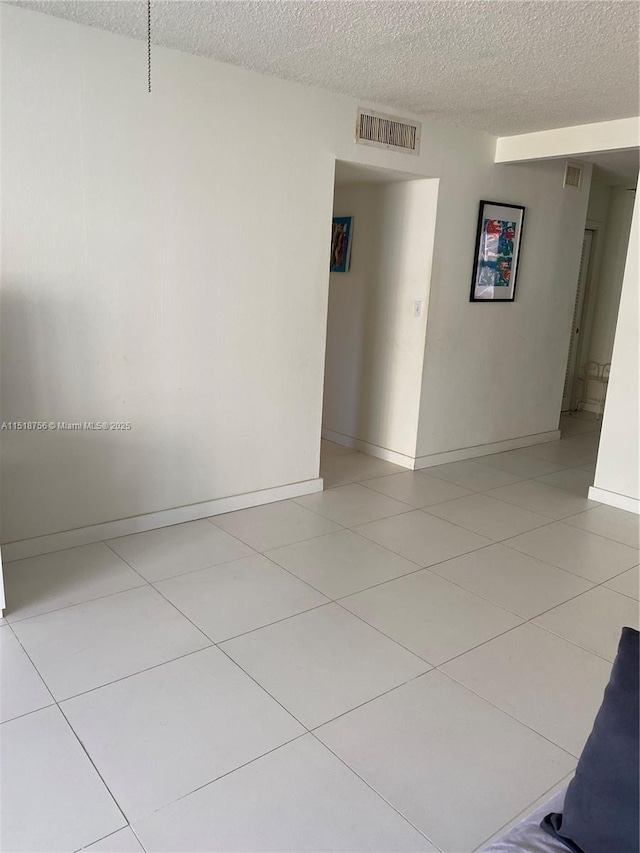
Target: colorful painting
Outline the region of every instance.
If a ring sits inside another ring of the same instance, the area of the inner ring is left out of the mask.
[[[331,272],[345,272],[349,271],[353,222],[353,217],[334,217],[332,225],[331,253],[330,258],[330,268]]]
[[[483,201],[480,205],[480,212],[476,245],[476,260],[472,282],[471,301],[513,301],[515,297],[515,281],[524,212],[524,207]]]

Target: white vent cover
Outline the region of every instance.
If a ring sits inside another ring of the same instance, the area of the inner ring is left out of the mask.
[[[359,109],[357,114],[356,135],[356,143],[413,154],[419,155],[421,123],[394,116],[377,113],[367,110]]]
[[[581,165],[567,161],[566,163],[564,176],[563,187],[581,188],[582,174],[583,170]]]

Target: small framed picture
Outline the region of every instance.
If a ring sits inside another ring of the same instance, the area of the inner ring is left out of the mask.
[[[481,200],[480,206],[475,251],[474,269],[471,285],[470,302],[491,301],[495,302],[514,301],[521,241],[525,210],[523,206]]]
[[[346,272],[349,270],[353,227],[353,217],[349,216],[345,217],[333,217],[331,246],[330,267],[330,272]]]

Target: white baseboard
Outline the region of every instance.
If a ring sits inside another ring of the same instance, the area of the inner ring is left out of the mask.
[[[463,448],[417,457],[415,461],[415,468],[420,469],[434,466],[507,451],[527,447],[560,439],[561,435],[560,429],[486,444]]]
[[[238,510],[311,494],[323,490],[323,478],[317,478],[288,485],[232,496],[95,525],[2,544],[2,560],[7,562],[119,537]]]
[[[623,510],[631,512],[640,516],[640,500],[593,486],[589,488],[588,498],[592,500]]]
[[[560,430],[556,430],[470,447],[451,450],[429,455],[414,457],[374,445],[346,435],[323,429],[322,438],[352,449],[361,451],[376,457],[402,466],[411,470],[415,470],[472,458],[540,444],[560,439],[561,434]]]
[[[411,456],[366,442],[353,437],[334,432],[326,429],[322,429],[321,435],[323,439],[333,442],[352,449],[361,451],[373,456],[402,466],[410,469],[414,468],[415,459]]]

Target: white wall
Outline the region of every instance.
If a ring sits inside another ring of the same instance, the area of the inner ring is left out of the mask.
[[[631,117],[609,121],[572,126],[499,138],[497,141],[495,162],[511,162],[553,157],[564,157],[613,150],[636,148],[640,145],[640,117]]]
[[[154,92],[147,95],[143,43],[2,4],[3,121],[2,216],[3,242],[2,419],[6,421],[131,421],[130,433],[3,433],[4,542],[311,479],[318,476],[329,227],[332,201],[334,124],[325,124],[332,97],[171,50],[154,49]]]
[[[434,236],[438,186],[438,180],[337,186],[334,200],[334,215],[355,217],[350,271],[330,274],[323,418],[323,429],[336,433],[339,440],[349,438],[415,458],[426,325],[426,314]],[[416,300],[423,301],[423,317],[414,318],[413,307]]]
[[[590,183],[590,167],[586,169],[581,190],[562,189],[564,164],[556,161],[482,169],[470,156],[461,166],[453,193],[444,175],[441,183],[426,344],[418,449],[423,464],[438,464],[437,454],[454,450],[489,445],[494,443],[546,433],[557,430],[569,342],[569,336]],[[469,293],[473,264],[473,250],[479,198],[526,205],[515,303],[493,304],[469,303]]]
[[[168,49],[154,48],[154,91],[147,95],[144,43],[1,3],[2,39],[2,421],[131,421],[130,433],[3,433],[3,538],[6,542],[310,480],[318,475],[328,276],[327,267],[335,159],[354,161],[440,179],[419,443],[443,449],[555,427],[564,366],[532,371],[532,356],[567,347],[570,295],[562,259],[573,253],[573,225],[583,207],[582,195],[562,195],[552,166],[495,166],[495,137],[425,120],[419,158],[353,144],[357,101]],[[482,197],[528,204],[518,301],[513,306],[469,305],[468,299],[478,202]],[[508,396],[518,387],[526,404],[522,409]],[[545,316],[556,318],[542,335],[539,320]]]
[[[612,354],[631,223],[634,199],[634,193],[623,187],[610,187],[609,202],[604,228],[597,231],[602,244],[598,275],[593,278],[591,284],[593,291],[593,314],[588,343],[582,361],[610,362]]]
[[[627,260],[624,275],[610,377],[597,463],[594,486],[590,491],[590,497],[640,514],[640,342],[640,199],[636,193]]]

